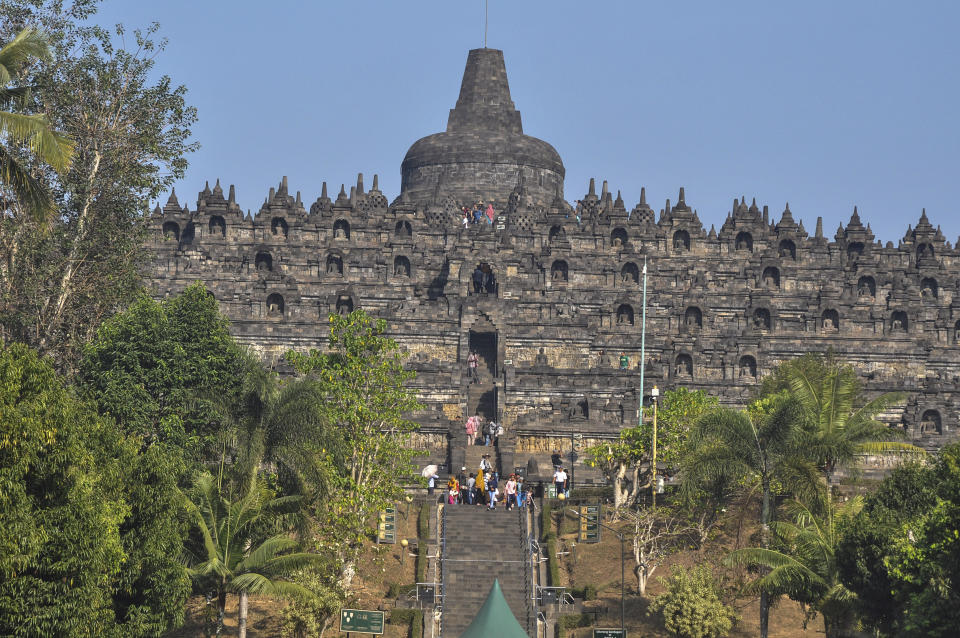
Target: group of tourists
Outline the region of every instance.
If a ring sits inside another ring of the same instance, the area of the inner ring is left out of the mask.
[[[492,226],[495,215],[492,204],[487,204],[484,210],[484,203],[482,200],[477,203],[472,211],[466,206],[461,208],[462,217],[461,221],[464,228],[472,224],[480,224],[485,223]]]
[[[494,446],[498,437],[503,434],[504,430],[502,426],[498,424],[493,420],[487,421],[477,413],[466,420],[465,429],[468,446],[476,445]]]
[[[478,294],[483,292],[490,293],[494,293],[496,288],[496,279],[489,264],[477,264],[472,276],[474,292]]]
[[[449,505],[461,504],[466,505],[485,506],[493,511],[499,505],[511,510],[515,507],[523,507],[532,501],[533,495],[532,490],[527,488],[522,477],[512,473],[505,482],[501,482],[500,476],[493,468],[488,455],[483,455],[477,472],[467,474],[466,467],[462,467],[458,475],[450,477],[446,485],[445,502]],[[432,487],[427,490],[432,494]]]

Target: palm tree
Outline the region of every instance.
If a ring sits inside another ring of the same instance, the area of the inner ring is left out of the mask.
[[[838,362],[831,356],[810,355],[781,365],[778,375],[789,389],[790,394],[802,405],[805,419],[810,423],[801,445],[823,474],[827,487],[837,467],[852,462],[857,454],[892,452],[923,452],[921,448],[891,440],[902,435],[876,419],[877,415],[904,399],[904,395],[897,393],[885,393],[869,401],[863,401],[861,384],[852,366]]]
[[[320,450],[335,453],[342,445],[325,418],[325,396],[319,382],[311,377],[299,377],[283,380],[275,373],[265,368],[255,354],[246,353],[243,365],[243,381],[238,399],[224,398],[229,404],[221,406],[231,447],[236,453],[236,460],[241,476],[246,476],[254,467],[267,468],[276,472],[286,493],[303,493],[315,497],[322,495],[328,484],[327,467],[317,462]]]
[[[797,446],[798,424],[802,422],[802,405],[783,393],[755,401],[746,412],[725,408],[710,412],[697,421],[691,434],[690,451],[682,462],[682,491],[686,496],[719,483],[729,485],[745,481],[761,491],[761,509],[762,545],[767,548],[771,515],[771,502],[774,481],[791,486],[805,495],[811,492],[811,484],[816,484],[816,472]],[[762,638],[768,638],[770,595],[766,589],[760,587],[760,625]]]
[[[70,164],[74,143],[67,137],[53,130],[47,117],[43,114],[29,114],[7,110],[0,110],[0,185],[12,192],[15,201],[39,221],[47,217],[52,208],[52,201],[49,192],[35,174],[12,153],[7,144],[25,144],[32,154],[58,172],[63,172]],[[14,79],[34,59],[49,61],[52,57],[49,47],[42,33],[32,28],[26,28],[0,49],[0,109],[24,108],[29,98],[31,86],[10,86]],[[12,202],[3,201],[2,209],[8,209]]]
[[[775,522],[770,525],[782,549],[750,548],[736,550],[727,557],[730,564],[745,566],[762,566],[768,570],[749,585],[751,589],[785,595],[823,614],[826,638],[838,638],[851,623],[853,616],[854,594],[840,582],[836,557],[836,550],[839,540],[838,523],[851,518],[861,509],[862,502],[858,497],[841,504],[829,504],[829,516],[819,517],[800,501],[794,500],[785,506],[793,522]]]
[[[211,581],[217,595],[217,636],[221,631],[228,592],[239,594],[239,637],[245,638],[249,593],[287,599],[296,598],[311,599],[314,595],[309,589],[284,579],[299,568],[321,561],[320,555],[296,551],[300,544],[286,532],[273,535],[258,543],[261,530],[277,526],[282,516],[299,508],[299,497],[277,497],[252,473],[246,493],[237,501],[230,501],[223,493],[212,475],[204,472],[195,482],[195,499],[186,499],[194,527],[201,536],[203,549],[199,561],[189,570],[195,578]]]

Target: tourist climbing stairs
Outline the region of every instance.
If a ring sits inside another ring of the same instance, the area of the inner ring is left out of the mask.
[[[509,512],[502,508],[492,511],[484,506],[453,505],[444,507],[441,516],[441,580],[442,608],[440,638],[457,638],[469,625],[485,601],[495,579],[499,579],[503,594],[513,614],[529,636],[536,636],[537,619],[533,596],[535,586],[533,572],[536,559],[531,554],[528,533],[530,522],[527,511],[516,508]]]

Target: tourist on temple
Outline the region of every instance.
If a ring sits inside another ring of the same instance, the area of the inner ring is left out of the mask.
[[[478,264],[472,275],[472,279],[474,290],[474,292],[478,294],[482,292],[482,288],[484,281],[484,272],[482,269],[480,264]]]
[[[489,294],[494,293],[496,284],[495,277],[489,265],[485,265],[483,270],[484,276],[484,283],[485,291]]]
[[[557,495],[563,494],[566,495],[568,477],[564,467],[559,467],[552,477],[555,484]]]
[[[480,464],[480,470],[488,472],[493,468],[489,460],[490,454],[484,454],[481,459]]]
[[[491,419],[487,424],[484,431],[485,433],[485,445],[490,446],[495,445],[497,436],[499,435],[500,426]]]
[[[462,224],[465,229],[469,226],[470,220],[469,212],[467,208],[463,206],[462,211]]]
[[[467,360],[470,382],[472,383],[479,382],[478,375],[478,365],[479,361],[478,356],[473,350],[468,355]]]
[[[440,477],[434,473],[428,479],[428,495],[433,495],[435,492],[435,486],[436,482]]]
[[[517,483],[515,474],[511,474],[509,478],[505,484],[504,489],[507,511],[511,510],[513,506],[517,504],[516,500],[517,492]]]
[[[563,464],[562,457],[560,450],[555,450],[551,456],[551,462],[554,467],[555,471],[559,469]]]
[[[474,484],[475,488],[475,501],[477,505],[481,505],[484,503],[487,475],[482,467],[477,473],[476,479]]]
[[[498,490],[499,484],[497,473],[493,472],[487,482],[487,491],[489,498],[489,509],[495,509],[497,501],[500,495],[499,488]]]
[[[474,473],[470,473],[469,477],[466,483],[466,504],[474,505],[476,496],[476,477]]]
[[[492,204],[488,204],[486,211],[487,223],[492,225],[495,215],[494,210]]]
[[[624,352],[620,352],[619,359],[619,364],[620,370],[627,370],[629,366],[629,358]]]
[[[465,429],[467,441],[467,445],[470,446],[474,445],[475,440],[477,432],[477,425],[476,421],[474,417],[470,417],[466,420]]]

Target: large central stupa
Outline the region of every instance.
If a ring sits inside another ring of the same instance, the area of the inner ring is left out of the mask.
[[[527,193],[534,203],[549,205],[563,194],[564,167],[558,152],[548,143],[522,133],[521,115],[511,99],[502,50],[484,48],[469,51],[458,100],[450,113],[446,132],[438,133],[422,138],[411,146],[402,163],[402,192],[415,201],[427,200],[436,193],[452,196],[463,204],[477,198],[503,206],[522,177]]]

